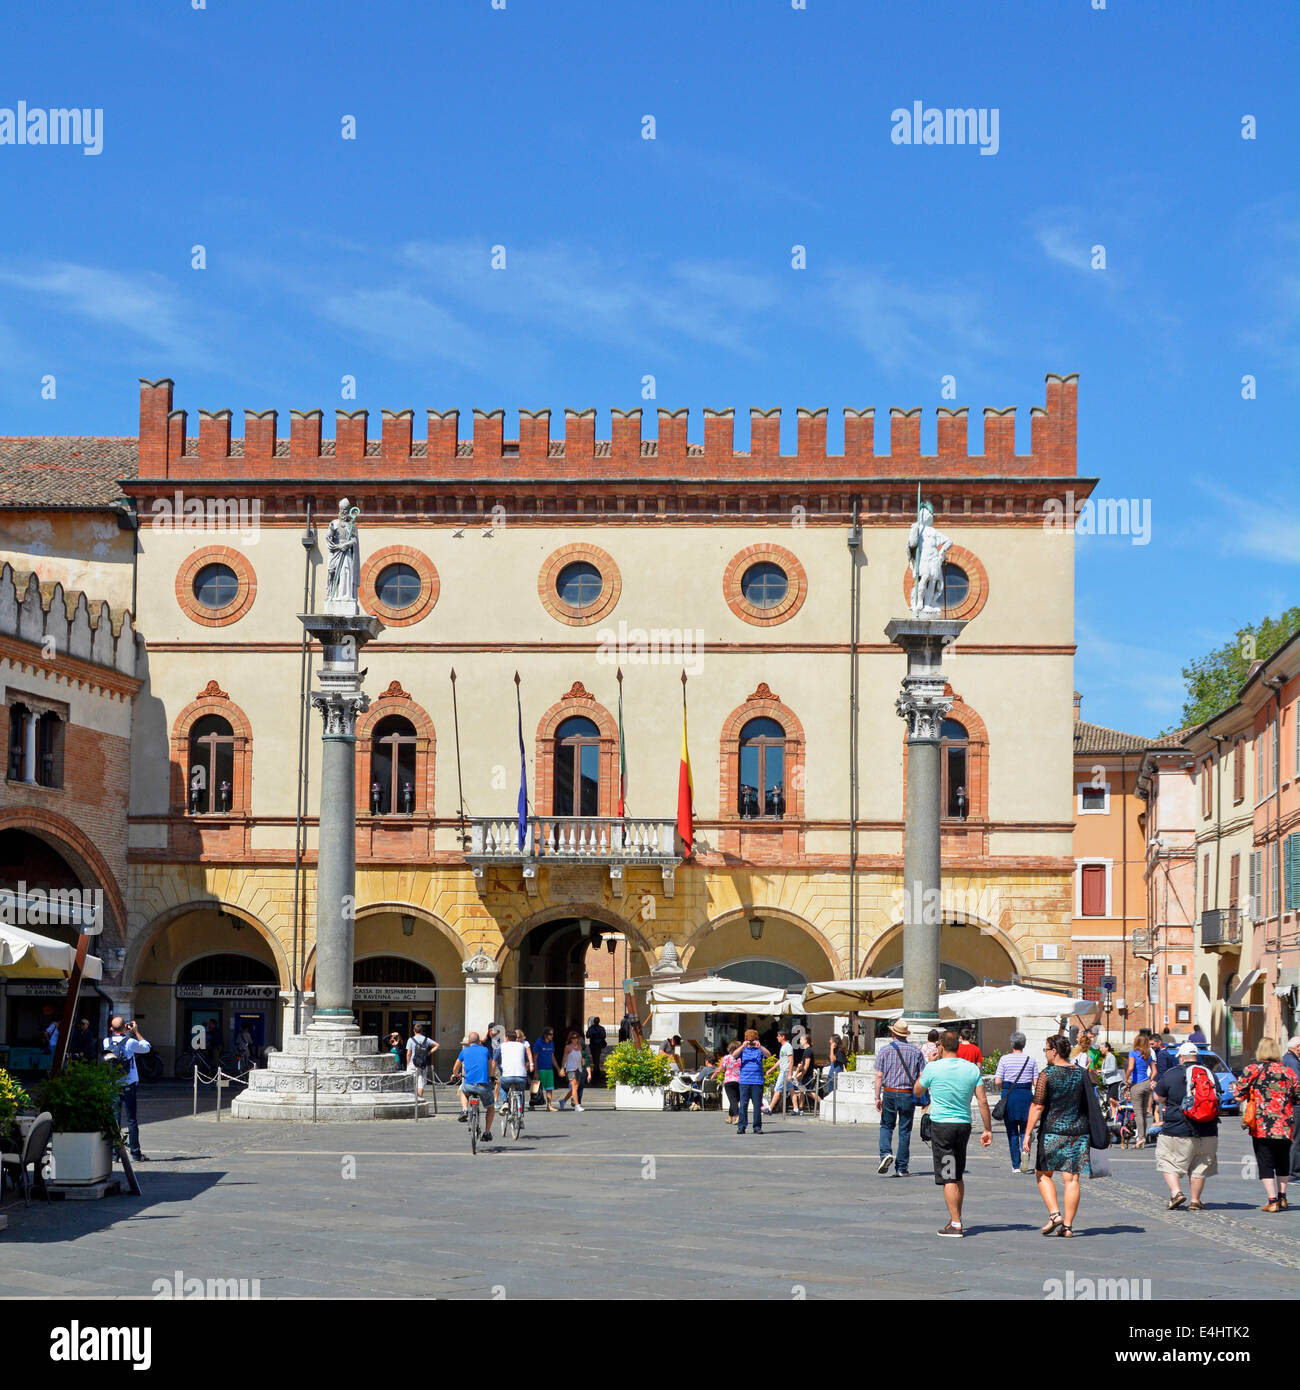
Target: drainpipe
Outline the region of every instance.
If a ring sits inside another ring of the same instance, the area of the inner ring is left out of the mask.
[[[1282,922],[1285,905],[1285,885],[1282,880],[1281,795],[1281,690],[1285,682],[1284,677],[1276,676],[1261,682],[1273,691],[1275,706],[1275,716],[1273,740],[1274,814],[1274,823],[1276,834],[1274,883],[1277,889],[1278,901],[1275,948],[1276,961],[1275,968],[1278,973],[1281,969],[1282,941]],[[1281,1021],[1281,1010],[1279,1004],[1279,1024]],[[1265,949],[1268,949],[1266,936]]]
[[[1224,769],[1222,758],[1222,745],[1230,740],[1224,735],[1209,735],[1215,745],[1218,764],[1218,773],[1216,803],[1216,846],[1214,892],[1215,906],[1222,912],[1220,905],[1222,838],[1222,800]],[[1193,996],[1195,999],[1197,983],[1193,981]],[[1212,1016],[1214,1000],[1211,999],[1211,1014]],[[1211,1016],[1212,1033],[1215,1027]],[[1222,1051],[1225,1057],[1227,1052],[1226,1046]]]
[[[859,517],[860,498],[855,494],[851,500],[851,526],[847,539],[850,558],[850,672],[849,719],[849,976],[855,975],[859,969],[857,863],[859,794],[858,769],[858,649],[860,637],[860,577],[862,546],[862,532]]]

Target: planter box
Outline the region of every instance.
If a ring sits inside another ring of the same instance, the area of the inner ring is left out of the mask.
[[[108,1140],[99,1133],[65,1133],[55,1132],[52,1137],[53,1181],[61,1185],[90,1185],[104,1181],[112,1173],[112,1150]]]
[[[651,1087],[639,1086],[635,1087],[618,1084],[615,1089],[615,1102],[617,1110],[663,1111],[664,1107],[665,1088],[661,1086]]]

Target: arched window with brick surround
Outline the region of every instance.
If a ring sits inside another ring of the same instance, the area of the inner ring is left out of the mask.
[[[568,816],[595,815],[608,817],[617,814],[617,724],[610,712],[577,680],[565,695],[545,712],[537,728],[535,751],[535,809],[539,815]]]
[[[743,704],[737,707],[724,723],[721,735],[719,808],[722,819],[802,819],[804,812],[804,731],[796,715],[762,682]]]
[[[213,679],[179,715],[172,729],[170,805],[173,813],[182,814],[248,816],[251,809],[251,727],[245,714]]]
[[[432,720],[395,679],[372,704],[357,724],[358,771],[356,808],[359,815],[432,815],[434,800],[435,738]]]
[[[957,828],[964,822],[985,822],[988,818],[989,742],[985,721],[947,684],[944,693],[953,699],[952,707],[943,722],[941,732],[941,818],[945,825]],[[905,798],[908,750],[904,728],[903,788]]]

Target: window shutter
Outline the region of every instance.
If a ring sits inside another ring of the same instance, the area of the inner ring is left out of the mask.
[[[1105,878],[1106,870],[1104,865],[1083,865],[1081,871],[1082,876],[1081,897],[1081,910],[1083,916],[1104,916],[1106,904]]]
[[[1230,860],[1230,881],[1229,906],[1235,909],[1239,901],[1241,853],[1234,853]]]
[[[1207,852],[1203,858],[1203,911],[1208,911],[1210,907],[1210,856]]]
[[[1253,922],[1259,921],[1262,915],[1261,910],[1261,851],[1252,851],[1249,860],[1249,890],[1248,915]]]
[[[1245,794],[1245,739],[1238,738],[1234,746],[1234,801],[1241,801]]]

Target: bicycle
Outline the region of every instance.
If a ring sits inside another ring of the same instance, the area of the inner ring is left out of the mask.
[[[507,1133],[517,1142],[521,1137],[524,1126],[524,1088],[521,1084],[507,1087],[508,1103],[504,1118],[504,1126]]]
[[[468,1105],[468,1119],[467,1124],[472,1154],[476,1156],[482,1131],[482,1104],[481,1099],[477,1094],[469,1093],[467,1097]]]

